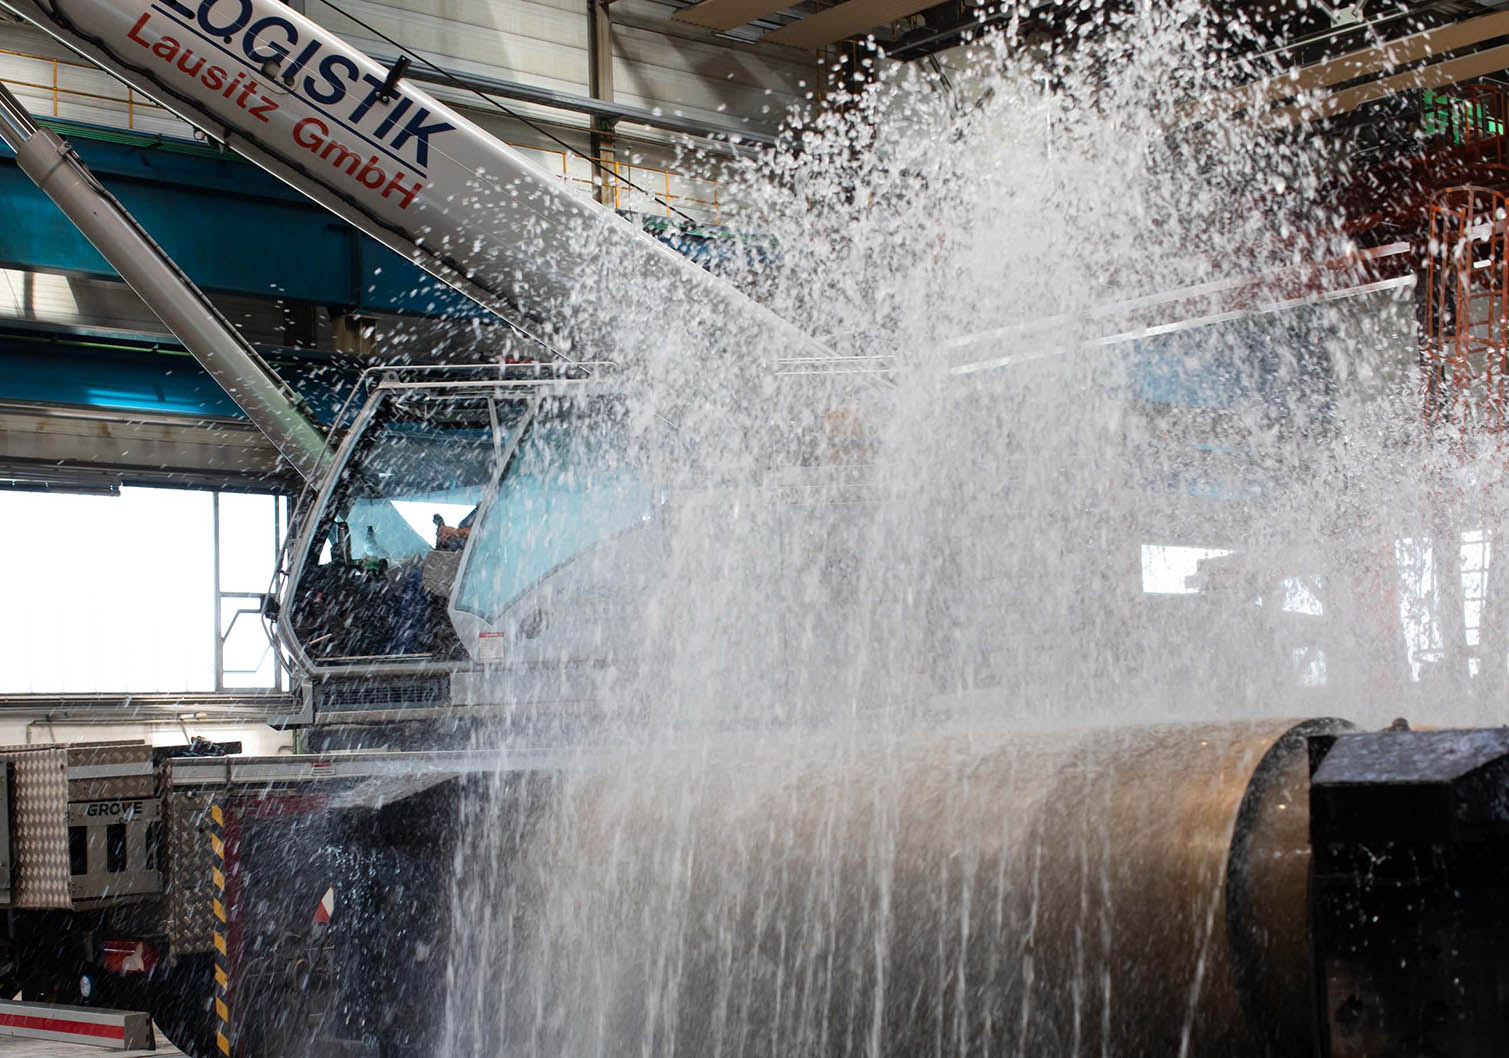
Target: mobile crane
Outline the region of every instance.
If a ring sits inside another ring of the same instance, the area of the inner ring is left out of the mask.
[[[503,298],[488,277],[514,274],[524,261],[511,238],[542,225],[576,246],[582,222],[600,226],[598,251],[632,255],[642,273],[689,288],[756,349],[812,347],[786,324],[610,213],[577,201],[495,141],[425,96],[402,97],[385,81],[384,96],[341,116],[314,105],[333,85],[254,98],[252,74],[204,73],[187,87],[201,94],[215,79],[246,87],[245,100],[218,94],[197,101],[162,85],[179,64],[144,70],[107,53],[108,11],[52,7],[27,13],[122,76],[144,84],[241,148],[235,122],[279,121],[297,146],[322,129],[347,128],[375,105],[416,122],[407,134],[389,122],[390,148],[407,148],[424,184],[405,169],[378,186],[379,155],[327,171],[259,147],[246,153],[505,317],[530,355],[555,362],[437,371],[415,368],[368,372],[343,433],[330,438],[226,320],[56,135],[36,125],[18,102],[0,87],[0,133],[24,171],[56,202],[310,484],[267,610],[298,669],[303,712],[287,722],[434,717],[466,705],[580,705],[590,688],[573,681],[600,666],[635,599],[625,567],[643,584],[665,555],[656,527],[673,481],[623,454],[647,449],[627,436],[626,400],[609,364],[558,357],[527,313],[563,293],[548,267],[528,297]],[[454,841],[454,826],[434,825],[468,775],[494,771],[494,753],[347,754],[333,759],[282,758],[241,763],[212,745],[156,754],[148,746],[77,746],[13,753],[15,874],[9,983],[27,995],[147,1006],[175,1041],[195,1054],[272,1047],[288,1031],[307,1044],[310,1019],[337,1036],[370,1034],[387,989],[367,988],[362,1004],[336,1003],[332,968],[343,959],[339,931],[311,940],[309,914],[321,896],[271,905],[249,891],[241,857],[267,865],[297,828],[299,845],[344,820],[418,815],[393,832]],[[306,44],[281,81],[319,54],[326,73],[370,69],[372,63],[279,5],[246,21],[246,63],[271,27]],[[298,877],[339,896],[346,913],[377,896],[351,841],[326,833],[324,843],[344,851]],[[475,194],[471,207],[514,226],[500,245],[436,232],[447,216],[456,221],[455,186]],[[124,27],[124,42],[154,55],[181,47],[162,23],[182,10],[152,8]],[[456,526],[436,525],[433,547],[399,513],[407,497],[459,513]],[[295,980],[281,959],[306,971],[299,991],[321,996],[298,1017],[280,1018]],[[508,534],[525,512],[547,526],[522,548]],[[428,247],[481,243],[486,250],[467,263]],[[413,875],[407,891],[433,898],[446,880]],[[415,1005],[412,1022],[426,1023],[405,971],[390,974]],[[566,759],[548,754],[522,771],[555,774]],[[449,860],[431,845],[410,858],[431,867]],[[495,698],[499,667],[515,674],[504,701]],[[396,859],[385,871],[390,884],[407,872]],[[339,1026],[327,1018],[334,1005],[351,1015]],[[345,835],[370,846],[368,826]],[[234,978],[239,1019],[227,1016]],[[683,324],[701,324],[705,306]]]
[[[500,316],[512,333],[498,357],[550,362],[553,368],[371,373],[342,435],[330,439],[301,413],[296,398],[123,211],[98,209],[101,191],[49,131],[29,129],[16,148],[20,163],[66,211],[307,480],[313,502],[299,517],[273,608],[281,640],[301,674],[301,709],[283,720],[410,718],[458,703],[485,704],[490,694],[473,670],[508,662],[503,646],[526,668],[560,651],[564,634],[614,650],[603,623],[571,632],[564,596],[548,618],[537,597],[514,599],[507,612],[480,600],[508,560],[550,571],[570,555],[500,558],[502,510],[472,512],[492,559],[473,560],[474,547],[427,557],[422,536],[403,523],[391,501],[444,492],[448,510],[477,508],[501,459],[523,446],[497,503],[534,503],[546,494],[589,536],[611,537],[651,513],[645,498],[665,481],[627,483],[625,467],[614,468],[616,497],[581,508],[590,487],[568,496],[558,487],[575,473],[561,469],[546,480],[526,469],[551,445],[562,446],[563,401],[580,421],[606,414],[594,445],[600,464],[613,429],[603,378],[613,367],[669,358],[662,347],[724,351],[673,366],[690,377],[770,368],[780,358],[827,359],[827,351],[742,293],[601,206],[573,192],[450,108],[285,5],[56,3],[19,0],[10,8]],[[609,261],[650,289],[674,290],[650,333],[616,318],[621,299],[602,299],[562,312],[575,282],[592,261]],[[458,465],[401,458],[410,473],[391,480],[392,496],[360,496],[355,473],[327,473],[335,463],[353,470],[479,430],[491,436]],[[432,432],[431,442],[397,434],[386,418],[401,406],[412,429]],[[569,675],[547,694],[579,700]],[[559,596],[570,577],[562,568],[548,589]],[[590,388],[600,391],[589,407],[574,395]],[[374,574],[379,551],[390,553],[382,576]],[[603,542],[580,535],[575,551]]]
[[[919,1053],[964,1016],[916,953],[959,934],[958,917],[980,909],[931,896],[957,856],[955,825],[995,834],[999,803],[1018,805],[1025,841],[983,846],[980,875],[1019,880],[1031,915],[976,919],[958,956],[981,988],[1035,1018],[994,1022],[977,1045],[1052,1049],[1082,1022],[1067,996],[1083,985],[1104,990],[1103,1050],[1218,1055],[1499,1054],[1506,1027],[1498,995],[1509,748],[1501,731],[1359,733],[1323,721],[1293,727],[1164,729],[1062,740],[1052,749],[920,735],[873,757],[835,755],[834,818],[862,820],[879,773],[900,789],[897,945],[881,973],[909,1003],[880,1011],[885,1054]],[[173,1039],[192,1054],[433,1054],[452,932],[447,872],[475,835],[456,823],[469,788],[503,774],[509,820],[595,805],[591,797],[553,798],[562,777],[613,753],[583,750],[559,727],[535,741],[569,748],[431,749],[266,759],[227,756],[226,747],[69,746],[4,751],[10,924],[8,984],[28,993],[149,1006]],[[593,364],[447,372],[375,371],[343,437],[332,446],[234,332],[59,141],[8,100],[1,128],[19,160],[312,483],[272,617],[310,687],[304,720],[481,703],[486,673],[513,668],[515,693],[557,705],[583,697],[572,677],[621,652],[638,581],[658,575],[667,492],[696,496],[699,485],[622,455],[632,402]],[[449,110],[274,1],[4,0],[85,54],[497,311],[542,350],[562,335],[544,322],[570,282],[577,239],[561,239],[561,257],[541,262],[531,239],[588,227],[658,277],[685,324],[704,322],[703,301],[728,321],[718,341],[760,350],[810,344],[750,301],[554,185]],[[713,785],[694,808],[716,856],[727,810],[791,811],[789,789]],[[760,903],[760,872],[699,885],[690,906],[710,911]],[[843,913],[833,941],[865,968],[872,940]],[[1090,890],[1123,908],[1095,934],[1075,909]],[[571,348],[597,337],[616,359],[630,360],[600,316],[571,332]],[[740,965],[769,959],[760,935],[736,927],[729,942]],[[1074,980],[1085,936],[1104,946],[1104,978]],[[690,1002],[676,1038],[705,1043],[706,1008]],[[548,527],[529,547],[509,547],[508,531],[532,516]],[[770,830],[817,856],[824,847],[796,821]],[[441,514],[431,546],[400,503]],[[928,815],[956,792],[971,809],[942,820]],[[799,863],[780,842],[740,854]],[[1029,951],[1039,960],[1036,978],[1000,955]],[[863,892],[865,878],[843,876],[834,893]],[[778,1017],[761,993],[746,1016]],[[1088,775],[1101,785],[1094,804],[1077,794]],[[387,618],[354,628],[353,606]],[[690,949],[691,967],[723,951]],[[602,605],[604,583],[629,587]]]

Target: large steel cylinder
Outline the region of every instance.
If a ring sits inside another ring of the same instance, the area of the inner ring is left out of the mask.
[[[537,817],[493,856],[481,886],[508,937],[466,952],[478,995],[458,997],[455,1045],[495,1042],[509,1053],[714,1056],[971,1055],[1253,1056],[1308,1053],[1306,730],[1286,723],[1103,730],[1072,735],[916,734],[871,742],[828,740],[667,752],[570,778],[556,788]]]

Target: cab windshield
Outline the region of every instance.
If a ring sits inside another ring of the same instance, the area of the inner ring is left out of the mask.
[[[622,404],[606,397],[592,400],[558,399],[543,401],[527,426],[502,475],[494,497],[477,519],[465,569],[454,600],[456,609],[495,623],[526,591],[577,556],[608,539],[649,521],[654,503],[651,479],[631,437]]]
[[[376,403],[322,513],[289,611],[295,633],[311,658],[324,661],[398,657],[450,659],[463,654],[446,613],[447,600],[476,511],[496,473],[509,438],[525,413],[526,402],[446,392],[396,390],[384,394]]]

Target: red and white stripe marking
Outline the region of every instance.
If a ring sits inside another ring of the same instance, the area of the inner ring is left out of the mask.
[[[335,896],[332,886],[325,891],[316,908],[313,919],[315,924],[324,925],[329,923],[335,907]]]
[[[53,1004],[0,1001],[0,1034],[87,1044],[121,1050],[151,1048],[153,1041],[149,1016],[145,1013]]]

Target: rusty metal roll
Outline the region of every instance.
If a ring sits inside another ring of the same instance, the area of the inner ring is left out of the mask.
[[[1305,728],[1277,723],[1114,729],[1065,735],[917,734],[874,742],[812,741],[665,753],[568,779],[493,881],[520,927],[475,967],[510,1000],[488,1037],[535,1054],[695,1054],[701,1056],[1093,1055],[1224,1058],[1302,1052],[1307,1033]]]
[[[1309,784],[1310,778],[1309,736],[1334,734],[1353,729],[1350,723],[1334,719],[1317,719],[1295,725],[1270,747],[1250,780],[1235,822],[1226,868],[1225,917],[1233,983],[1240,998],[1255,1052],[1265,1058],[1313,1054],[1316,1049],[1313,1005],[1316,992],[1309,926],[1310,840]]]
[[[1079,961],[1058,958],[1048,995],[1058,997],[1037,1041],[1041,1053],[1230,1057],[1310,1054],[1310,970],[1306,931],[1309,862],[1306,733],[1335,728],[1330,720],[1303,724],[1154,728],[1094,740],[1060,777],[1053,799],[1068,808],[1062,821],[1045,820],[1054,873],[1069,890],[1098,886],[1101,929],[1087,931],[1084,912],[1070,900],[1056,901],[1049,910],[1050,931],[1063,946],[1084,933]],[[1101,1014],[1087,1021],[1077,1040],[1064,1034],[1077,1020],[1061,997],[1076,994],[1075,972],[1085,965],[1096,968],[1077,987],[1080,1004]]]

